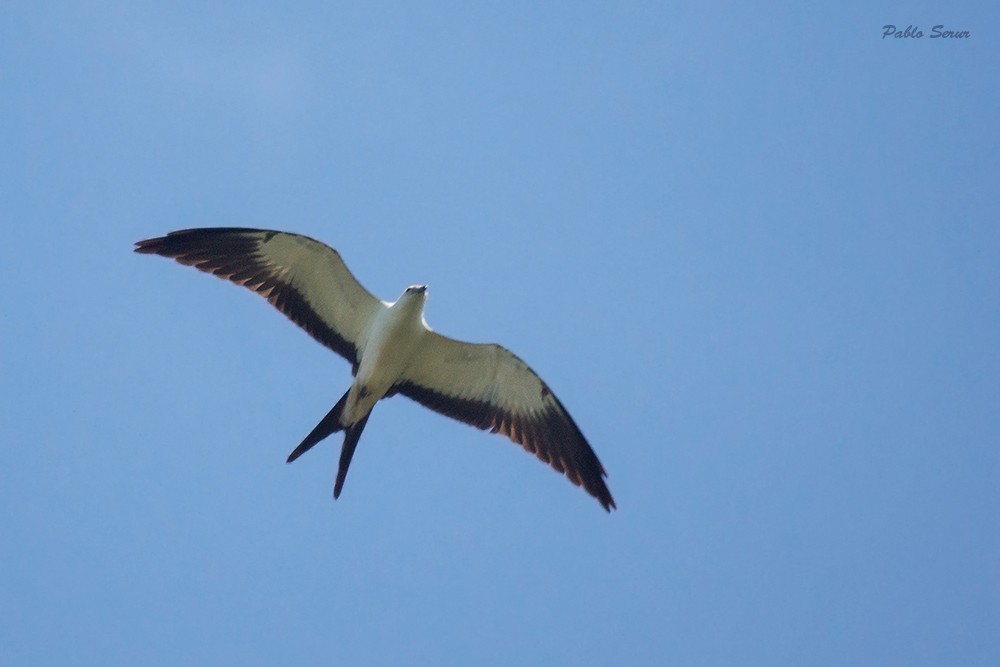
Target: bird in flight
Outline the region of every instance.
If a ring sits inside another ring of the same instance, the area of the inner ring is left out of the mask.
[[[166,236],[136,242],[135,253],[161,255],[254,290],[318,341],[351,362],[354,379],[349,389],[288,457],[289,464],[326,437],[341,430],[345,432],[334,489],[334,499],[340,495],[355,448],[376,402],[399,393],[445,416],[506,436],[593,495],[608,513],[616,505],[604,480],[607,472],[566,409],[541,378],[519,358],[501,345],[466,343],[440,335],[429,328],[422,317],[428,289],[425,285],[409,286],[394,303],[379,301],[354,278],[335,249],[311,238],[287,232],[241,228],[202,228],[170,232]]]

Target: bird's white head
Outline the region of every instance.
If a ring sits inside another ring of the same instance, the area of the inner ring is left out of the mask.
[[[422,309],[422,307],[426,300],[427,294],[427,285],[414,285],[407,288],[402,294],[396,302],[397,306],[406,304],[409,307],[418,307]]]

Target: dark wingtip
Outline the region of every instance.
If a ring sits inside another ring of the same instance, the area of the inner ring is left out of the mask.
[[[136,247],[133,251],[143,254],[164,254],[164,256],[177,256],[173,253],[184,250],[192,241],[196,243],[209,241],[236,233],[247,233],[264,232],[275,233],[268,230],[260,230],[249,228],[227,227],[219,227],[215,228],[196,228],[177,230],[169,232],[164,236],[142,240],[135,242]]]
[[[135,247],[134,252],[142,254],[155,254],[159,245],[164,241],[164,237],[160,237],[151,239],[141,240],[134,243]]]
[[[601,475],[598,480],[600,485],[597,489],[593,489],[585,487],[588,492],[597,499],[607,513],[611,513],[612,509],[617,510],[616,504],[604,480],[607,475],[602,471]]]

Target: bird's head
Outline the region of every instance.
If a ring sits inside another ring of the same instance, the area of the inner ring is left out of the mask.
[[[396,303],[403,303],[422,304],[425,302],[427,295],[427,285],[413,285],[406,288]]]

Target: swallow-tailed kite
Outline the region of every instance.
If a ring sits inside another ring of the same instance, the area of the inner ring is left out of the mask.
[[[354,380],[349,389],[288,458],[289,463],[334,432],[346,431],[333,496],[339,497],[357,443],[377,400],[400,393],[439,413],[477,427],[507,436],[593,495],[608,512],[616,505],[604,480],[605,470],[572,418],[543,380],[515,355],[500,345],[465,343],[434,333],[422,317],[428,289],[423,285],[408,287],[394,303],[381,302],[366,290],[348,270],[337,251],[307,236],[277,231],[236,228],[204,228],[171,232],[166,236],[137,242],[135,252],[162,255],[254,290],[321,343],[350,361]]]

